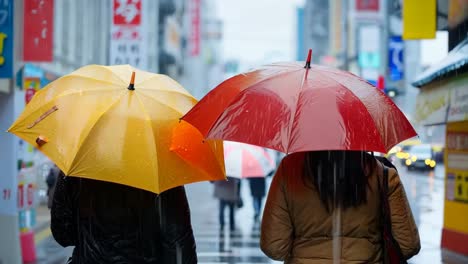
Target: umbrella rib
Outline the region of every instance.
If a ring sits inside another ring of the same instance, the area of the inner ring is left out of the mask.
[[[152,161],[154,170],[155,169],[157,169],[157,173],[159,176],[159,166],[157,156],[156,146],[156,142],[154,138],[155,133],[154,132],[152,124],[150,123],[149,127],[150,127],[152,135],[152,139],[154,148],[151,149],[154,151],[154,158]],[[137,99],[139,103],[140,107],[142,111],[146,116],[147,120],[151,120],[150,116],[146,110],[144,106],[144,104],[139,97],[139,93],[135,93]],[[156,185],[158,190],[160,190],[160,186],[159,177],[154,177],[156,180]]]
[[[174,94],[181,95],[193,98],[187,91],[187,93],[183,93],[178,91],[166,89],[156,89],[142,88],[138,88],[138,91],[150,91],[154,92],[169,93]]]
[[[125,80],[120,77],[122,76],[120,76],[108,68],[108,67],[112,67],[110,66],[102,66],[102,68],[103,68],[107,71],[111,73],[111,74],[115,76],[123,82],[121,83],[128,84],[128,80]],[[133,68],[129,65],[128,64],[129,68],[131,68],[133,71]]]
[[[182,86],[173,80],[168,77],[164,75],[159,74],[155,74],[155,75],[140,82],[136,83],[136,85],[141,85],[147,82],[155,79],[166,80],[169,82],[173,82],[174,84],[179,86],[181,89],[181,90],[186,92],[186,94],[189,94]],[[141,88],[139,89],[143,89],[145,88]]]
[[[351,89],[347,88],[347,86],[342,83],[337,79],[336,80],[333,76],[327,75],[326,76],[328,77],[337,83],[337,84],[350,92],[354,98],[356,98],[359,103],[366,109],[370,117],[373,122],[375,130],[378,132],[378,137],[379,135],[380,142],[382,149],[386,151],[385,145],[384,145],[382,136],[375,122],[375,121],[370,113],[368,108],[366,106],[360,99]]]
[[[64,76],[56,80],[58,81],[62,79],[75,78],[79,77],[80,78],[88,79],[93,81],[98,82],[106,83],[118,86],[122,85],[119,83],[112,82],[100,79],[96,79],[89,76],[77,74],[76,73],[72,73],[72,74]]]
[[[141,92],[138,92],[138,94],[142,95],[160,104],[164,106],[172,109],[176,112],[180,114],[182,117],[183,113],[178,109],[176,109],[169,105],[164,102],[161,101],[153,97]]]
[[[90,90],[71,92],[64,92],[52,98],[52,100],[49,100],[47,103],[39,105],[37,107],[30,111],[32,113],[43,107],[44,105],[49,103],[53,100],[55,101],[56,99],[71,95],[78,94],[76,93],[94,92],[107,91],[114,92],[117,90],[105,89],[98,89],[94,90]],[[26,118],[30,115],[23,117],[25,118],[21,119],[22,115],[22,113],[15,122],[16,123],[21,120],[27,119]]]
[[[85,136],[83,137],[82,138],[77,146],[80,146],[85,142],[97,124],[105,114],[106,113],[118,103],[123,98],[126,93],[126,91],[124,91],[120,97],[116,99],[113,103],[109,104],[111,105],[97,117],[94,123],[90,128]],[[79,152],[80,148],[78,147],[78,148],[71,163],[70,162],[69,170],[71,171],[76,160],[78,152]]]
[[[288,134],[288,146],[286,147],[286,151],[287,155],[289,153],[289,149],[292,143],[292,136],[291,138],[294,122],[297,114],[298,108],[298,104],[300,100],[301,94],[302,96],[302,91],[308,75],[310,68],[306,68],[306,70],[303,77],[299,91],[296,102],[295,107],[294,113],[291,116],[291,120],[289,125]]]
[[[289,74],[303,70],[302,68],[296,70],[288,71],[278,74],[272,74],[261,80],[257,82],[253,83],[245,88],[244,90],[246,90],[254,86],[258,85],[262,83],[273,79],[282,77],[284,75]]]

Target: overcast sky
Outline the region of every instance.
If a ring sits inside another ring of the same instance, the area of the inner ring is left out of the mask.
[[[262,62],[266,59],[281,60],[294,60],[295,56],[296,34],[296,7],[303,5],[304,0],[237,0],[233,1],[218,1],[217,5],[219,17],[224,20],[223,45],[225,59],[237,58],[243,61]]]
[[[237,0],[231,1],[221,0],[216,2],[219,16],[224,22],[223,43],[223,53],[225,61],[233,58],[254,63],[255,64],[250,66],[259,66],[257,64],[264,64],[274,61],[295,60],[296,42],[296,8],[304,5],[305,0]],[[425,40],[421,42],[421,62],[426,65],[435,63],[447,55],[447,33],[437,33],[437,38],[433,40]]]

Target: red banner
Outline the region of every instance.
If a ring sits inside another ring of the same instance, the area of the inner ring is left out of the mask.
[[[54,0],[24,0],[24,34],[23,57],[24,61],[37,62],[51,62],[53,59],[53,28]]]
[[[378,12],[379,10],[379,0],[356,0],[356,10],[361,11],[371,11]]]

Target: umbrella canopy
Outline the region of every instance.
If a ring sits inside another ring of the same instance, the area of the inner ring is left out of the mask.
[[[108,66],[90,65],[82,68],[53,82],[37,93],[8,131],[35,146],[47,156],[67,175],[88,178],[122,184],[158,193],[171,188],[196,181],[224,179],[223,149],[221,140],[202,143],[203,135],[190,125],[179,122],[180,117],[197,102],[183,87],[167,76],[138,70],[128,65]],[[196,155],[203,156],[203,163],[196,161],[187,162],[177,151],[183,144],[174,141],[173,132],[178,130],[181,125],[184,129],[184,134],[188,136],[194,148],[188,149],[186,153],[197,151]]]
[[[242,142],[261,146],[287,153],[320,150],[358,150],[375,151],[385,153],[398,143],[417,134],[407,119],[390,98],[367,82],[351,73],[328,67],[310,64],[310,52],[306,65],[296,62],[272,64],[231,78],[223,82],[209,93],[193,108],[182,119],[197,127],[205,137],[211,139],[221,139]]]
[[[264,148],[252,145],[235,142],[225,141],[224,144],[224,152],[226,171],[226,176],[241,178],[264,177],[275,169],[275,164],[274,159],[270,152]]]

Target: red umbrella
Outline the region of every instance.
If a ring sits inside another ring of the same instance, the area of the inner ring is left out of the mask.
[[[287,153],[318,150],[358,150],[375,151],[385,153],[401,141],[417,135],[410,123],[390,98],[363,79],[348,72],[328,67],[310,64],[311,50],[305,66],[298,62],[272,64],[231,78],[223,82],[209,93],[182,118],[196,127],[207,138],[219,139],[242,142],[270,148]]]

